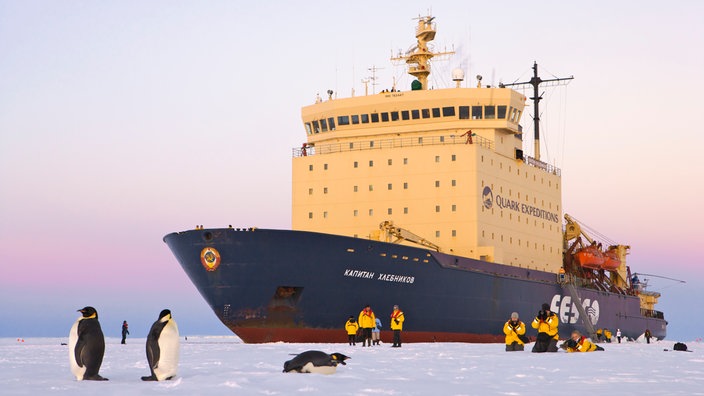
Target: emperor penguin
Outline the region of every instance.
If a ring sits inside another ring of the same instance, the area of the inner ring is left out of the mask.
[[[284,368],[283,372],[313,373],[326,374],[332,374],[336,372],[336,368],[338,364],[346,365],[345,360],[351,358],[343,354],[337,353],[328,354],[321,351],[310,350],[299,354],[292,359],[284,363]]]
[[[158,381],[169,380],[176,376],[179,357],[179,334],[177,325],[171,314],[170,310],[164,308],[159,315],[158,320],[153,323],[149,332],[146,343],[146,353],[151,373],[151,375],[140,377],[144,381]]]
[[[69,338],[69,353],[70,367],[72,372],[78,381],[85,380],[109,380],[98,374],[103,359],[105,348],[104,336],[100,325],[98,321],[98,315],[96,309],[88,305],[82,309],[77,310],[82,314],[73,325],[70,331]]]

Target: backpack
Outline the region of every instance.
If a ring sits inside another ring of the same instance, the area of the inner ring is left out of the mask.
[[[673,349],[673,350],[678,351],[687,351],[687,345],[683,343],[679,342],[678,342],[674,344]]]

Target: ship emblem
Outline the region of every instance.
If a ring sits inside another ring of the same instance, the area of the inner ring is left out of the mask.
[[[214,271],[217,269],[221,261],[221,257],[219,252],[215,248],[211,247],[203,248],[200,254],[200,259],[202,264],[208,272]]]
[[[483,190],[482,197],[483,204],[486,209],[490,209],[492,208],[493,200],[493,194],[491,189],[489,186],[485,186]]]

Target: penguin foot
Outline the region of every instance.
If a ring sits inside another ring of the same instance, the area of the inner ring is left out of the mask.
[[[102,381],[106,381],[110,379],[106,378],[105,378],[101,376],[98,374],[91,376],[84,376],[83,380],[87,380]]]
[[[141,379],[143,381],[157,381],[157,378],[153,375],[149,376],[142,376]]]

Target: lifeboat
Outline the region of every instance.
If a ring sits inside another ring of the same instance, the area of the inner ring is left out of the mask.
[[[621,262],[618,255],[616,249],[608,249],[604,254],[604,261],[601,267],[606,270],[612,270],[610,271],[617,270],[620,266]]]
[[[596,246],[592,245],[579,249],[574,255],[577,263],[583,267],[591,269],[601,269],[605,261],[604,253]]]

